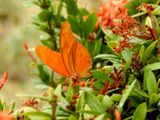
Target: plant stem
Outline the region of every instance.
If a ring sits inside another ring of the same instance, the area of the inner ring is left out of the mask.
[[[54,44],[53,49],[56,50],[57,50],[57,46],[56,42],[55,35],[54,31],[52,27],[51,21],[50,20],[48,21],[49,33],[52,39],[51,39],[53,42],[53,46]]]
[[[54,100],[50,103],[52,108],[52,116],[51,120],[56,120],[56,116],[55,116],[57,104],[57,98],[54,94],[53,99]]]

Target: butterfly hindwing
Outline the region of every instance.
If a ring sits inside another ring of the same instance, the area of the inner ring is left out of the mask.
[[[78,74],[79,77],[86,77],[88,76],[88,72],[87,72],[92,66],[92,61],[90,56],[87,50],[82,44],[77,41],[76,40],[72,33],[70,26],[68,22],[64,22],[61,27],[61,34],[60,38],[62,55],[63,55],[64,62],[68,71],[72,74],[74,73]]]
[[[75,53],[75,59],[76,57],[75,61],[76,60],[75,64],[76,62],[75,67],[76,74],[77,72],[79,76],[82,77],[87,77],[91,75],[88,73],[88,71],[92,66],[92,60],[90,54],[89,54],[87,49],[80,43],[78,41]]]

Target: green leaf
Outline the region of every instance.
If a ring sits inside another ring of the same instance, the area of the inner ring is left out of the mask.
[[[112,54],[98,54],[98,55],[94,57],[94,59],[98,59],[107,60],[120,62],[120,57],[116,55]]]
[[[150,57],[153,50],[154,50],[157,43],[157,41],[155,41],[151,43],[147,48],[144,53],[143,61],[142,61],[144,65],[146,62],[147,58],[149,58]]]
[[[138,1],[140,0],[130,0],[130,2],[124,6],[127,8],[128,8],[128,14],[131,15],[135,14],[139,11],[134,8],[137,8],[141,3]]]
[[[69,15],[68,18],[69,23],[70,21],[71,28],[74,33],[80,34],[82,30],[82,27],[78,21],[77,18],[76,18],[73,16]]]
[[[61,95],[62,91],[62,85],[60,84],[58,84],[54,91],[54,96],[55,94],[58,98],[62,97],[62,93]]]
[[[42,112],[38,111],[35,109],[28,107],[24,107],[23,109],[25,117],[26,116],[27,116],[32,120],[38,120],[36,119],[41,120],[50,120],[51,116],[52,115],[46,112]]]
[[[38,16],[40,20],[44,22],[48,21],[51,17],[52,14],[47,10],[42,10],[44,11],[40,12]]]
[[[124,72],[126,75],[127,73],[126,72],[127,70],[130,66],[132,62],[132,59],[131,59],[127,61],[125,65]]]
[[[77,120],[75,116],[71,115],[68,120]]]
[[[155,76],[153,72],[149,70],[147,70],[146,72],[145,70],[146,77],[145,77],[147,88],[148,91],[150,95],[154,93],[157,93],[157,85]]]
[[[104,83],[103,83],[100,81],[95,81],[93,84],[93,85],[96,89],[100,89],[104,87]]]
[[[131,49],[127,48],[125,48],[121,53],[121,54],[126,62],[131,60],[132,56],[132,52]]]
[[[145,11],[132,15],[133,18],[141,16],[147,14],[147,13],[148,12]]]
[[[154,10],[152,13],[155,15],[160,15],[160,6],[159,6],[155,9]]]
[[[4,110],[3,109],[3,103],[1,99],[0,101],[0,111]]]
[[[149,64],[145,66],[142,70],[144,71],[149,70],[153,71],[154,70],[159,70],[160,68],[160,62],[154,62],[156,63]]]
[[[85,93],[85,100],[86,102],[89,106],[93,112],[101,114],[101,113],[105,112],[105,108],[101,102],[91,93]]]
[[[86,21],[85,21],[83,25],[84,25],[83,28],[83,29],[85,32],[85,36],[86,38],[89,34],[90,33],[94,30],[97,20],[97,17],[95,13],[93,13],[89,15]]]
[[[112,100],[109,96],[105,95],[102,100],[102,103],[106,109],[106,110],[112,106],[114,105],[112,104],[114,104]]]
[[[111,97],[112,101],[117,102],[119,102],[121,100],[122,96],[121,94],[113,94]]]
[[[149,95],[143,90],[138,88],[134,88],[132,92],[132,94],[135,93],[135,94],[143,99],[143,98],[148,99],[149,97]]]
[[[67,11],[68,15],[72,15],[72,16],[76,17],[78,12],[78,8],[76,0],[65,0],[66,5],[67,7]]]
[[[159,98],[158,94],[154,93],[150,96],[149,102],[149,106],[152,106],[157,103],[160,99],[160,96]]]
[[[62,11],[63,7],[63,3],[64,2],[60,1],[58,6],[57,13],[57,17],[59,17]]]
[[[93,120],[106,120],[108,116],[109,119],[110,115],[106,113],[104,113],[100,115]]]
[[[72,98],[74,94],[72,83],[72,80],[70,80],[70,82],[69,87],[67,92],[66,99],[69,103],[72,101]]]
[[[121,110],[122,110],[123,107],[128,97],[132,91],[136,82],[136,80],[134,80],[131,85],[130,84],[128,88],[122,96],[122,97],[118,105],[118,109]]]
[[[146,90],[147,90],[147,82],[148,72],[144,72],[143,81],[143,89]],[[147,70],[146,69],[146,71],[147,71]]]
[[[82,111],[84,107],[84,101],[85,93],[83,91],[80,96],[76,105],[76,111]]]
[[[50,76],[49,76],[48,72],[47,72],[42,64],[38,64],[37,66],[39,71],[39,77],[41,78],[42,82],[43,82],[48,85],[49,85]]]
[[[139,105],[136,109],[133,115],[133,116],[132,120],[145,120],[147,111],[147,108],[146,103],[143,103]]]
[[[143,44],[140,49],[139,54],[140,62],[142,62],[144,56],[144,52],[145,48]]]
[[[148,16],[147,16],[145,21],[145,25],[146,25],[152,28],[152,22],[150,17]]]
[[[113,79],[108,76],[107,73],[106,73],[103,71],[93,71],[92,73],[93,77],[102,82],[110,81],[108,82],[112,83],[113,81]]]
[[[95,41],[95,42],[93,50],[90,46],[91,50],[90,51],[92,51],[92,54],[93,57],[99,54],[101,49],[102,43],[101,39],[98,40]],[[90,53],[91,53],[91,52],[90,52]]]

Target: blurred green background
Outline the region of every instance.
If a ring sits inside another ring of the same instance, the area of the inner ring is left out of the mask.
[[[29,65],[32,61],[26,53],[22,47],[22,44],[24,41],[28,43],[29,48],[33,48],[37,45],[41,43],[40,42],[39,38],[42,33],[35,29],[32,23],[32,16],[37,15],[38,9],[37,7],[29,7],[29,8],[24,5],[24,2],[27,2],[27,0],[0,0],[0,78],[3,78],[3,75],[4,71],[8,71],[9,75],[9,79],[3,88],[0,92],[0,98],[1,98],[8,102],[15,100],[16,104],[18,103],[18,105],[22,104],[21,99],[22,98],[16,97],[16,94],[23,93],[34,93],[32,92],[37,93],[38,90],[34,90],[36,88],[34,87],[36,83],[38,78],[36,74],[36,68],[35,66],[31,66]],[[78,0],[78,3],[80,7],[84,7],[93,11],[97,10],[99,5],[103,2],[105,2],[108,0]]]
[[[32,62],[22,47],[22,44],[25,40],[30,48],[36,46],[34,45],[39,44],[39,34],[37,30],[32,26],[32,15],[36,15],[37,9],[35,8],[27,8],[23,5],[25,0],[0,0],[0,78],[4,77],[3,76],[4,71],[8,71],[9,76],[9,80],[8,81],[0,92],[0,97],[6,101],[10,102],[8,101],[14,100],[18,103],[20,98],[15,96],[16,94],[23,93],[32,93],[33,90],[34,92],[34,84],[37,78],[34,73],[36,67],[31,67],[28,65]]]

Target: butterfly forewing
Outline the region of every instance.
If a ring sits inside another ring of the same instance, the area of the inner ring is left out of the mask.
[[[76,48],[77,43],[72,33],[70,26],[68,22],[63,22],[61,26],[60,39],[60,46],[63,59],[64,63],[65,66],[67,70],[70,74],[71,76],[74,72],[75,74],[75,70],[74,61],[75,61],[73,55],[74,57],[74,55]]]
[[[63,61],[61,53],[55,52],[57,51],[52,51],[52,50],[44,46],[40,46],[36,47],[36,53],[41,60],[56,72],[63,76],[68,77],[70,76],[65,67]]]

